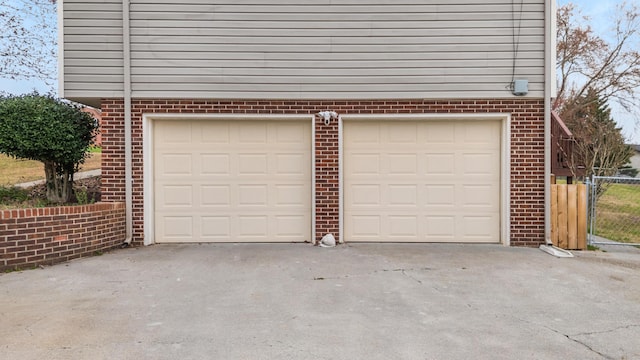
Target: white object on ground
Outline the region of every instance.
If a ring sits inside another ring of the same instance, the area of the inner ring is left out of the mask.
[[[336,246],[336,242],[335,237],[331,234],[326,234],[321,240],[319,245],[321,246],[319,247],[334,247]]]
[[[552,245],[540,245],[539,249],[547,253],[556,257],[563,258],[573,258],[574,256],[572,253],[566,250],[557,247]]]

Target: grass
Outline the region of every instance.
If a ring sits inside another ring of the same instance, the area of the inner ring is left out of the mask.
[[[633,185],[625,184],[612,184],[598,200],[595,229],[597,235],[614,241],[630,243],[640,243],[640,184]]]
[[[2,154],[0,154],[0,185],[10,186],[20,183],[44,179],[44,167],[41,162],[29,160],[17,160]],[[96,170],[101,168],[101,151],[91,150],[90,155],[82,166],[80,171]]]

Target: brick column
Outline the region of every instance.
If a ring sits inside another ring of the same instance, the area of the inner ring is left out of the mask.
[[[332,234],[339,242],[339,131],[339,124],[337,119],[331,120],[330,124],[326,126],[323,118],[316,116],[315,125],[315,162],[316,182],[315,186],[316,206],[315,224],[316,243],[320,241],[325,234]]]
[[[101,104],[102,110],[102,125],[101,129],[102,141],[102,174],[101,181],[102,201],[109,202],[125,202],[125,184],[124,137],[124,103],[123,99],[103,99]]]

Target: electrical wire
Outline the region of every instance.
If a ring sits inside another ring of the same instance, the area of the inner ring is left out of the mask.
[[[512,40],[513,52],[512,75],[511,82],[509,85],[510,90],[513,90],[517,62],[517,58],[519,49],[520,41],[520,37],[522,26],[522,22],[523,6],[524,0],[520,0],[517,23],[516,27],[516,0],[512,0],[512,14]]]

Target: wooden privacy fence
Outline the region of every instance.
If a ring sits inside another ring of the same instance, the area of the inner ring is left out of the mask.
[[[584,184],[551,184],[551,238],[553,245],[557,246],[564,249],[575,250],[583,250],[587,248],[587,186]]]

